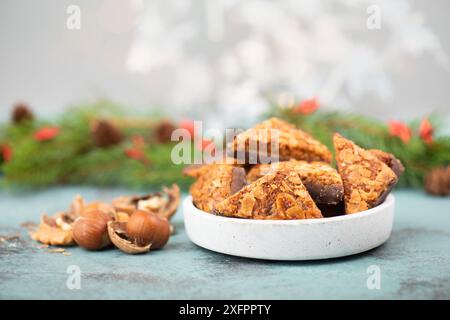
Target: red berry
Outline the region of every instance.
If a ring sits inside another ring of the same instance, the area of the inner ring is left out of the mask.
[[[428,119],[429,118],[425,118],[421,121],[419,129],[419,134],[423,141],[428,144],[433,142],[433,134],[434,130],[432,126],[432,125]]]
[[[2,148],[2,157],[4,162],[9,162],[12,158],[12,149],[7,145],[3,145]]]
[[[60,131],[60,129],[56,127],[44,127],[35,132],[33,136],[36,141],[46,141],[54,139],[55,137],[59,135]]]
[[[397,137],[401,139],[404,143],[408,143],[412,135],[412,131],[411,130],[405,123],[398,121],[390,121],[389,124],[389,132],[391,136]]]
[[[308,99],[301,102],[298,106],[294,107],[293,112],[302,114],[306,115],[310,114],[314,112],[319,108],[319,104],[316,98],[310,98],[312,99]]]

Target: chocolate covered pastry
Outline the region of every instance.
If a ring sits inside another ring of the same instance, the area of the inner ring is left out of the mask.
[[[245,163],[252,163],[250,164],[276,162],[270,160],[279,157],[275,161],[293,159],[311,161],[322,161],[331,163],[332,155],[325,145],[316,140],[309,134],[282,120],[276,118],[272,118],[257,125],[252,128],[237,135],[234,139],[231,146],[231,152],[233,156],[238,158],[245,157]],[[272,150],[273,145],[278,146],[278,150]],[[271,139],[279,139],[274,141]]]
[[[336,155],[337,170],[330,165],[331,153],[327,148],[308,134],[277,118],[272,118],[234,137],[232,149],[233,158],[225,158],[212,164],[188,166],[184,169],[185,174],[198,180],[190,188],[194,205],[202,210],[222,216],[256,219],[304,219],[330,217],[338,215],[355,213],[372,208],[383,202],[398,180],[404,169],[400,161],[392,154],[379,150],[366,150],[338,134],[334,135],[333,139]]]
[[[336,159],[339,173],[342,178],[344,186],[344,197],[346,213],[348,214],[355,213],[369,209],[376,206],[384,201],[386,197],[398,180],[397,176],[392,169],[371,152],[360,147],[349,140],[336,133],[333,138],[334,145],[336,152]]]
[[[380,160],[386,164],[392,170],[393,170],[397,177],[397,178],[401,178],[400,177],[404,171],[404,167],[403,165],[393,154],[389,153],[376,149],[370,149],[369,151],[373,154]]]
[[[196,182],[191,185],[190,190],[195,206],[200,209],[209,212],[213,211],[215,204],[227,198],[238,191],[247,184],[246,181],[246,174],[244,168],[223,164],[212,164],[208,169],[208,174],[200,174]]]
[[[289,168],[299,174],[300,178],[313,199],[318,204],[322,204],[335,205],[342,201],[344,190],[342,180],[337,171],[327,163],[317,161],[309,163],[305,161],[292,160],[288,161],[270,164],[261,164],[253,166],[247,174],[247,181],[252,182],[270,172],[271,171],[283,168]]]
[[[219,203],[215,207],[214,212],[219,215],[242,218],[263,219],[301,219],[322,218],[321,213],[312,199],[302,182],[298,174],[289,168],[285,168],[268,174],[248,185],[244,187],[238,192]]]

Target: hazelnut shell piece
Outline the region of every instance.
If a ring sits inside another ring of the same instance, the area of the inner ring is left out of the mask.
[[[54,216],[50,217],[43,215],[41,219],[41,222],[37,229],[29,232],[31,238],[41,243],[49,245],[70,246],[75,244],[73,237],[72,229],[70,224],[65,222],[66,217],[64,213],[59,213]]]
[[[137,197],[133,196],[121,196],[112,200],[112,204],[115,208],[117,212],[120,212],[129,214],[129,215],[133,213],[136,207],[137,206],[133,203]]]
[[[126,223],[121,222],[110,221],[108,224],[108,233],[111,240],[114,245],[122,251],[131,254],[139,254],[148,252],[150,250],[151,244],[144,246],[139,246],[130,241],[126,237]]]
[[[171,188],[164,187],[163,191],[142,196],[122,196],[114,199],[112,203],[117,212],[122,212],[130,215],[137,209],[151,211],[161,218],[165,218],[170,220],[177,210],[180,202],[180,190],[177,184],[173,184]],[[145,204],[151,205],[151,208],[145,208]],[[138,205],[141,201],[141,206]]]
[[[81,195],[77,195],[72,201],[69,209],[68,214],[72,220],[74,220],[79,217],[82,213],[87,204],[83,198],[82,199]]]
[[[159,216],[166,219],[170,220],[177,210],[180,202],[180,190],[178,186],[179,185],[173,184],[171,188],[164,187],[163,190],[164,193],[167,194],[168,198],[166,205]]]

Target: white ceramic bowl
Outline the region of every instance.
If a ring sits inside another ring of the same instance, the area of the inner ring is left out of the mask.
[[[258,220],[233,218],[218,216],[200,210],[193,205],[191,196],[186,197],[183,203],[185,229],[192,242],[204,248],[221,253],[243,257],[274,260],[305,260],[322,259],[346,256],[366,251],[383,244],[390,236],[393,224],[395,200],[393,195],[389,195],[382,205],[356,214],[319,219],[299,220]]]

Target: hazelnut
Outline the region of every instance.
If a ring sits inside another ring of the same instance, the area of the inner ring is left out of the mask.
[[[76,243],[80,246],[87,249],[92,250],[96,250],[101,249],[105,247],[110,244],[110,240],[108,234],[107,227],[107,223],[111,221],[111,217],[106,213],[102,211],[98,210],[84,211],[81,216],[76,219],[72,226],[73,236]]]
[[[147,212],[148,211],[136,210],[130,217],[126,226],[126,232],[129,238],[138,245],[143,246],[151,244],[153,248],[161,248],[168,242],[170,235],[170,225],[167,219],[161,218],[154,214]]]

